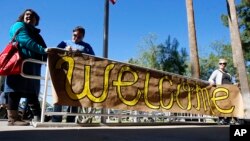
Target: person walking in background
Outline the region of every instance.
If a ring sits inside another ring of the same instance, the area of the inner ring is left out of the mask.
[[[233,84],[232,81],[232,77],[228,71],[226,69],[227,64],[227,60],[222,58],[220,59],[219,60],[219,64],[218,62],[219,68],[215,70],[214,70],[209,79],[210,80],[208,80],[211,85],[216,85],[229,84]],[[224,125],[225,124],[232,124],[236,123],[237,125],[237,119],[235,118],[225,117],[227,118],[222,117],[219,117],[219,123]]]
[[[62,48],[67,50],[70,51],[76,51],[82,53],[90,54],[91,55],[95,55],[95,54],[91,46],[87,43],[83,41],[83,40],[85,36],[85,30],[83,27],[79,26],[78,26],[73,29],[72,38],[71,40],[66,40],[59,43],[58,48]],[[56,115],[52,116],[52,122],[61,122],[62,120],[62,116],[61,116]],[[62,106],[60,105],[54,105],[54,112],[61,112],[62,110]],[[77,107],[70,107],[70,105],[67,109],[68,112],[77,113]],[[67,116],[66,122],[74,122],[75,120],[75,116]]]
[[[30,124],[23,120],[18,114],[18,108],[21,97],[26,97],[29,105],[33,114],[36,119],[40,119],[41,113],[41,109],[38,97],[40,90],[40,80],[25,78],[20,75],[10,75],[6,77],[4,91],[8,96],[8,103],[7,107],[8,119],[8,125],[11,126],[15,125],[18,126],[26,126]],[[45,61],[47,57],[46,52],[46,45],[42,37],[39,33],[40,33],[40,29],[38,29],[34,26],[38,26],[40,18],[38,14],[34,10],[30,9],[26,9],[19,17],[17,21],[11,26],[10,31],[10,36],[12,39],[14,35],[19,29],[19,33],[16,36],[15,41],[19,42],[19,48],[21,55],[23,59],[30,58]],[[23,72],[26,74],[39,76],[41,73],[41,65],[33,63],[25,63],[23,67]]]

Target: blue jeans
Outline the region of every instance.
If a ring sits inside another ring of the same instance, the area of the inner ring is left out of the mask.
[[[1,92],[0,95],[0,104],[5,105],[7,104],[8,98],[7,100],[8,97],[5,93],[0,91]]]

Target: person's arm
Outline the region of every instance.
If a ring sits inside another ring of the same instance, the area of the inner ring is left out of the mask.
[[[59,48],[65,49],[64,48],[68,45],[63,41],[61,42],[56,46]]]
[[[211,85],[215,85],[217,73],[216,69],[211,75],[208,80],[209,81]]]
[[[22,28],[19,32],[16,37],[16,41],[20,44],[20,47],[25,47],[30,50],[37,53],[42,54],[46,54],[45,50],[42,46],[37,43],[31,38],[30,37],[26,28],[25,27],[24,23],[20,22],[15,23],[13,26],[12,26],[10,30],[10,35],[12,39],[15,33],[16,33],[18,29]]]
[[[63,42],[59,43],[57,47],[60,48],[64,49],[68,51],[72,51],[72,47],[67,45],[67,41],[61,41]]]

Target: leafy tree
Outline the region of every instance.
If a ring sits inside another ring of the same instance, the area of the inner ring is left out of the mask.
[[[233,76],[237,75],[236,74],[236,71],[234,67],[233,68],[232,52],[231,45],[227,44],[224,43],[220,41],[217,41],[213,43],[209,46],[213,49],[214,52],[211,52],[209,56],[206,58],[204,58],[200,59],[201,66],[200,71],[201,69],[201,79],[206,80],[208,80],[209,77],[215,69],[218,69],[218,60],[221,58],[223,58],[227,60],[228,61],[227,68],[228,72]]]
[[[240,4],[238,5],[237,6],[237,13],[239,20],[239,24],[241,31],[241,36],[243,48],[245,52],[245,58],[248,60],[246,61],[250,61],[250,2],[247,0],[242,0]]]
[[[131,58],[128,63],[132,63],[137,64],[142,66],[156,69],[166,71],[183,75],[186,71],[187,66],[186,61],[188,56],[186,51],[185,48],[181,48],[180,52],[178,49],[179,45],[179,42],[175,39],[171,40],[170,36],[168,36],[168,37],[164,44],[155,45],[156,36],[151,35],[143,41],[145,42],[145,43],[141,50],[139,55],[138,58]]]
[[[179,42],[175,39],[173,39],[171,44],[171,40],[170,36],[169,36],[165,43],[166,44],[162,44],[158,45],[159,52],[158,61],[160,64],[160,69],[166,71],[175,73],[183,75],[184,74],[187,67],[186,61],[188,56],[187,52],[186,52],[185,48],[181,48],[180,52],[179,50],[178,52]]]
[[[241,2],[237,5],[236,6],[236,11],[237,13],[239,26],[241,34],[242,45],[244,53],[244,57],[247,62],[249,62],[250,60],[250,4],[249,0],[241,0]],[[227,16],[229,15],[224,15],[224,13],[221,17],[223,24],[228,27],[228,20]]]
[[[156,51],[157,53],[157,47],[156,42],[155,44],[157,38],[156,35],[151,34],[144,38],[144,39],[142,44],[138,47],[139,49],[139,53],[137,58],[130,58],[128,62],[133,64],[137,64],[137,65],[146,67],[151,68],[160,69],[158,65],[157,67],[157,62],[156,58],[157,56]]]
[[[247,72],[250,72],[250,1],[248,0],[241,0],[239,4],[237,5],[236,6],[236,10],[238,18],[238,20],[240,31],[242,46],[244,53],[244,60],[245,58]],[[228,20],[227,16],[230,14],[228,12],[228,15],[222,15],[221,18],[224,25],[228,27]],[[250,80],[250,74],[248,74],[248,80]]]

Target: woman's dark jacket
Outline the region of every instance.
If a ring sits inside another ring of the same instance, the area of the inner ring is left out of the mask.
[[[23,22],[16,22],[10,29],[10,34],[11,40],[18,29],[21,29],[17,35],[15,39],[19,44],[19,48],[21,55],[23,59],[29,58],[38,59],[36,60],[46,61],[47,56],[46,55],[45,51],[46,45],[43,39],[40,34],[40,30],[31,25],[29,25]],[[39,94],[40,90],[40,80],[31,79],[22,77],[21,75],[10,75],[6,77],[4,92],[20,92],[26,94]],[[26,74],[40,76],[41,72],[41,65],[39,64],[29,63],[25,63],[23,68],[23,72]]]

